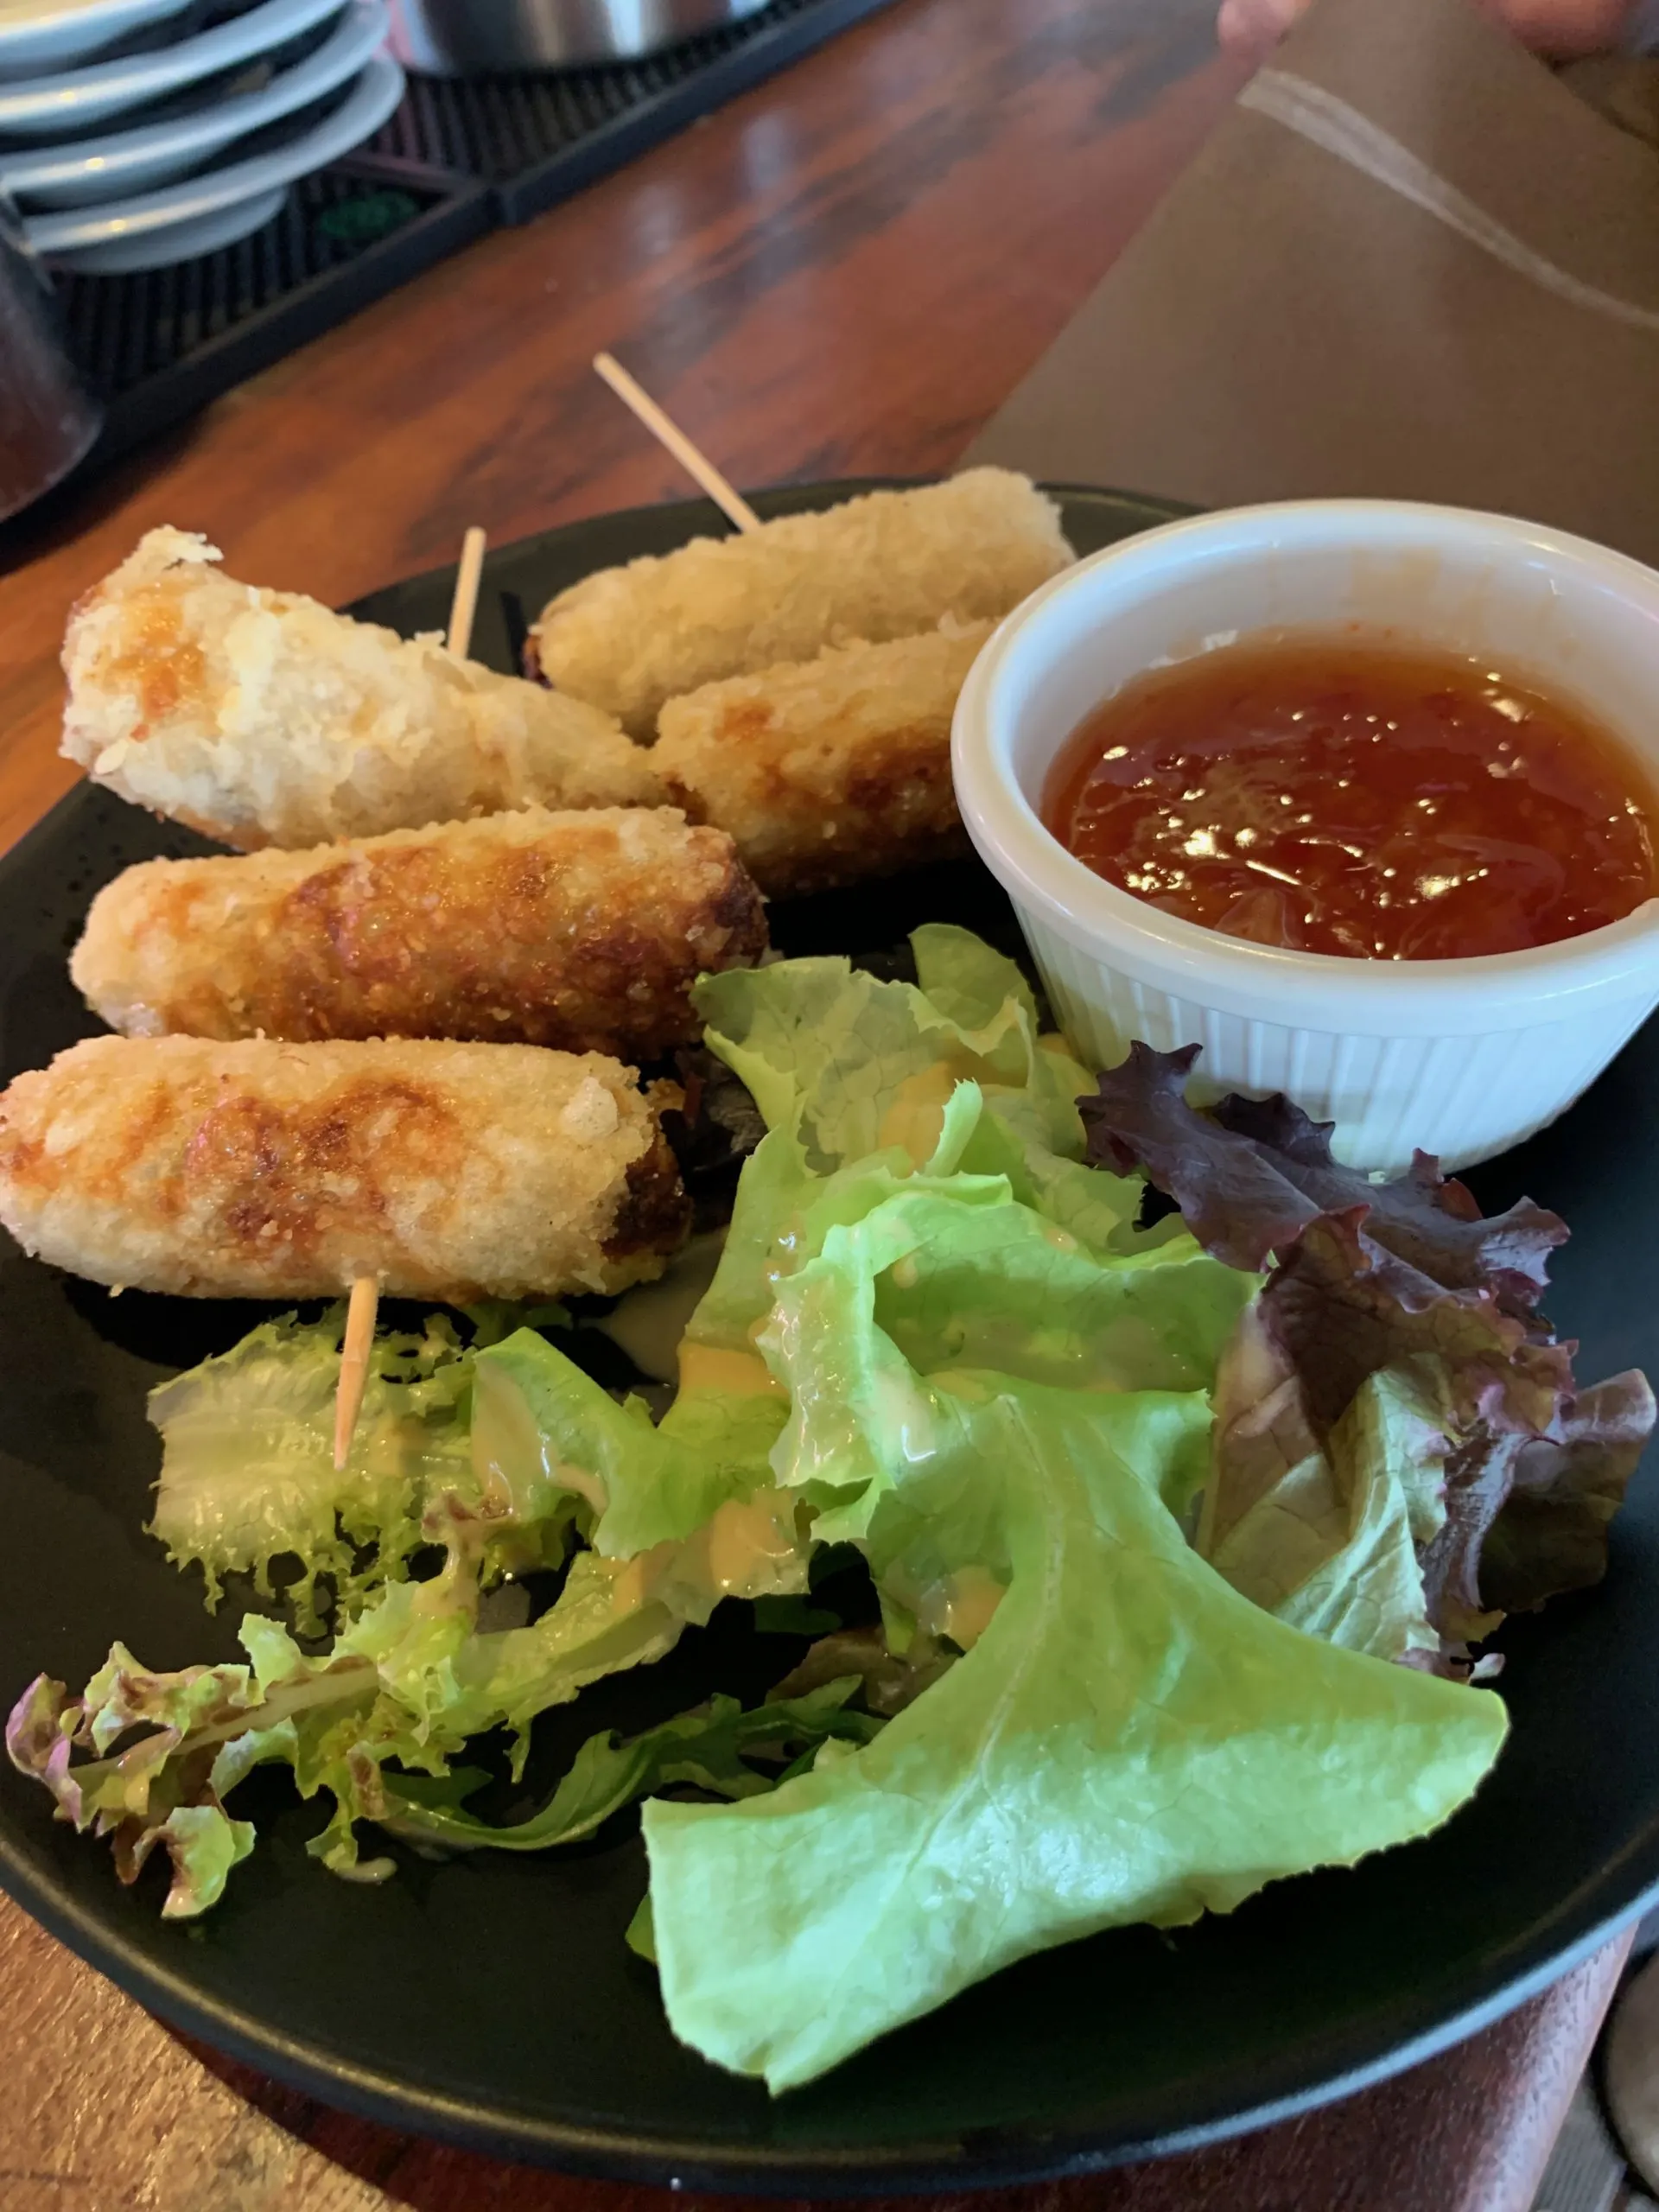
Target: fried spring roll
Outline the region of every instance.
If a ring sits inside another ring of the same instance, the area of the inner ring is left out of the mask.
[[[647,1098],[616,1061],[520,1046],[388,1042],[308,1045],[106,1038],[80,1043],[0,1094],[0,1220],[29,1253],[102,1283],[189,1295],[289,1299],[332,1294],[370,1274],[391,1294],[449,1300],[614,1291],[657,1274],[688,1230],[690,1211],[658,1115],[675,1094]]]
[[[645,756],[606,714],[452,656],[442,646],[342,617],[302,596],[241,585],[215,568],[219,552],[198,537],[164,528],[149,532],[129,559],[77,604],[62,654],[69,690],[61,750],[124,798],[238,848],[298,847],[537,804],[576,807],[655,803],[661,796]]]
[[[71,964],[71,977],[100,1017],[130,1037],[178,1033],[220,1040],[264,1035],[300,1041],[394,1036],[528,1044],[647,1060],[702,1035],[690,993],[700,972],[753,963],[768,942],[760,896],[722,831],[691,826],[673,809],[554,813],[536,809],[300,852],[144,863],[128,869],[97,895]]]
[[[1072,559],[1055,506],[1021,475],[982,467],[935,486],[865,495],[823,512],[778,518],[754,532],[721,539],[699,539],[664,557],[647,557],[588,576],[550,601],[531,635],[542,674],[560,690],[615,714],[632,734],[647,741],[665,701],[716,680],[810,658],[826,646],[854,639],[880,643],[933,628],[944,620],[998,619]]]
[[[950,772],[950,729],[956,700],[970,665],[995,625],[989,620],[881,644],[833,647],[814,660],[713,683],[665,705],[653,760],[666,785],[695,818],[716,824],[732,836],[750,873],[770,897],[825,889],[966,850]]]

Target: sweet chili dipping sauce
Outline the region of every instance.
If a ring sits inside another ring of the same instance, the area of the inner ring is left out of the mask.
[[[1263,634],[1141,676],[1088,716],[1060,753],[1046,791],[1042,815],[1052,832],[1096,874],[1159,908],[1237,938],[1295,950],[1365,958],[1430,959],[1507,952],[1573,937],[1625,916],[1656,891],[1652,831],[1659,804],[1640,763],[1590,716],[1478,660],[1349,632]]]

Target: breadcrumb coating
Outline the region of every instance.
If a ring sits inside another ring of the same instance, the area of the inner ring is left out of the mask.
[[[998,620],[1073,558],[1055,505],[1021,475],[981,467],[933,486],[864,495],[823,512],[777,518],[750,534],[695,540],[677,551],[594,573],[556,596],[543,611],[531,637],[541,672],[558,690],[615,715],[636,738],[648,740],[666,701],[712,682],[813,658],[824,647],[852,640],[880,643],[935,628],[942,620]]]
[[[956,700],[976,656],[996,625],[988,620],[873,645],[859,644],[830,649],[811,661],[728,679],[667,702],[652,759],[666,786],[695,818],[715,823],[733,838],[749,871],[769,897],[797,895],[899,870],[967,849],[950,778],[950,731]]]
[[[529,1046],[402,1041],[313,1044],[101,1038],[78,1044],[0,1094],[0,1220],[29,1253],[102,1283],[188,1295],[291,1299],[334,1294],[367,1274],[391,1294],[449,1301],[615,1291],[657,1274],[686,1235],[690,1211],[658,1116],[678,1095],[642,1096],[629,1069],[599,1055],[566,1055]]]
[[[535,809],[296,852],[145,863],[127,869],[97,895],[71,963],[72,980],[100,1017],[130,1037],[179,1033],[220,1040],[264,1035],[294,1040],[409,1037],[526,1044],[650,1060],[702,1034],[690,995],[699,973],[753,963],[767,947],[762,899],[726,835],[666,808],[553,812]]]
[[[662,798],[645,755],[600,710],[452,656],[435,640],[413,640],[334,613],[306,597],[237,583],[216,567],[219,552],[200,537],[166,528],[149,531],[128,559],[76,605],[62,651],[68,690],[61,751],[124,798],[238,848],[301,847],[539,804],[560,808],[654,804]]]

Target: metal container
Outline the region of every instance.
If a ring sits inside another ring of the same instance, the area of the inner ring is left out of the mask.
[[[9,202],[0,196],[0,521],[22,509],[67,474],[89,450],[101,425],[101,410],[83,385],[62,342],[57,308],[49,278],[29,250]]]
[[[449,78],[529,73],[639,59],[709,30],[728,27],[759,11],[768,0],[392,0],[391,51],[411,71]]]

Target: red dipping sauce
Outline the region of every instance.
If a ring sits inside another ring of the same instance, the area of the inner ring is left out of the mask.
[[[1624,917],[1656,892],[1652,826],[1659,808],[1646,772],[1622,742],[1584,712],[1475,659],[1351,632],[1261,635],[1142,675],[1089,715],[1058,756],[1044,795],[1043,818],[1054,834],[1097,874],[1160,909],[1235,937],[1295,950],[1369,959],[1425,960],[1509,952],[1569,938]]]

